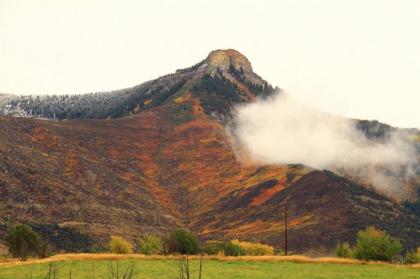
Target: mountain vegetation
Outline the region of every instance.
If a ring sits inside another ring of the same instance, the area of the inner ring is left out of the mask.
[[[299,164],[270,165],[253,162],[226,132],[226,124],[230,124],[232,109],[238,104],[244,104],[282,92],[254,73],[247,58],[235,50],[215,50],[206,59],[193,66],[128,89],[109,92],[77,95],[33,96],[5,96],[0,99],[0,238],[3,239],[9,229],[19,223],[30,224],[35,232],[57,251],[81,252],[107,250],[111,236],[122,236],[131,243],[147,234],[168,235],[177,227],[196,234],[199,241],[218,240],[228,244],[232,239],[269,244],[279,250],[284,249],[284,207],[287,201],[288,248],[295,252],[314,251],[326,252],[334,250],[338,242],[347,242],[353,247],[356,233],[371,225],[399,240],[404,250],[415,250],[420,242],[420,219],[415,205],[419,199],[419,176],[403,185],[413,193],[411,199],[404,204],[376,192],[365,182],[338,175],[327,170],[318,170]],[[361,121],[358,127],[368,136],[383,140],[393,128],[377,122]],[[418,131],[410,131],[410,140],[419,142]]]

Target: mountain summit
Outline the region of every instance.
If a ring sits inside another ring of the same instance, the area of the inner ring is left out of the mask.
[[[205,61],[213,68],[217,68],[218,67],[222,69],[228,70],[230,65],[231,65],[237,69],[243,68],[244,71],[248,72],[252,72],[252,67],[249,61],[244,55],[237,51],[233,49],[228,49],[224,50],[221,49],[217,50],[211,51]]]
[[[211,52],[206,59],[205,62],[208,66],[208,71],[212,74],[218,71],[222,71],[224,73],[231,74],[240,73],[247,81],[264,86],[267,83],[254,73],[250,62],[244,55],[237,51],[233,49],[227,49],[225,50],[215,50]]]
[[[226,50],[215,50],[211,52],[206,59],[205,62],[208,65],[210,72],[217,71],[217,69],[221,70],[227,73],[231,67],[237,70],[241,70],[246,73],[253,73],[251,64],[247,58],[239,52],[233,49],[228,49]]]
[[[200,63],[130,88],[111,92],[64,96],[8,96],[0,102],[0,169],[0,240],[13,223],[28,223],[59,251],[63,250],[73,252],[99,249],[108,243],[110,235],[120,235],[133,240],[146,233],[164,234],[176,227],[186,227],[198,234],[201,239],[229,240],[234,238],[266,242],[280,248],[284,234],[284,206],[287,201],[289,237],[289,250],[298,252],[316,249],[332,250],[339,240],[353,242],[356,232],[370,224],[402,240],[405,248],[414,248],[420,241],[420,218],[400,204],[350,179],[342,177],[328,171],[316,170],[303,165],[263,165],[252,162],[242,163],[238,159],[243,153],[232,144],[232,139],[227,135],[224,123],[231,115],[233,107],[276,93],[275,89],[252,71],[251,65],[247,58],[235,50],[216,50]],[[362,126],[368,131],[371,124],[366,123]]]

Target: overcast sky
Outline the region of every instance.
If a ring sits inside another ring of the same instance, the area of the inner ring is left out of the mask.
[[[349,1],[330,0],[306,1],[257,0],[251,1],[201,1],[197,0],[171,1],[151,1],[30,0],[26,1],[10,0],[0,0],[0,92],[20,94],[79,93],[117,89],[131,86],[194,64],[205,58],[211,50],[221,48],[235,48],[248,57],[257,73],[271,83],[282,88],[307,105],[333,113],[353,117],[378,120],[402,127],[420,127],[420,1],[353,0]]]

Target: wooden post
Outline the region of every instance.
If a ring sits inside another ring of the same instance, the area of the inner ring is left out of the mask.
[[[285,248],[285,254],[287,257],[288,253],[288,237],[287,232],[288,234],[287,229],[287,200],[285,200],[284,207],[284,224],[285,242],[284,244]]]

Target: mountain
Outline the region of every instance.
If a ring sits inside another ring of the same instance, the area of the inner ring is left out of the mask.
[[[203,61],[187,69],[178,70],[173,74],[166,75],[154,80],[126,89],[108,92],[74,95],[30,96],[10,96],[0,103],[0,112],[5,115],[20,116],[26,116],[53,119],[71,119],[80,118],[87,119],[91,118],[96,119],[115,118],[127,116],[162,105],[171,103],[176,96],[181,95],[186,90],[190,90],[194,97],[199,97],[206,112],[212,111],[217,112],[227,112],[229,102],[244,102],[253,100],[255,96],[272,93],[274,89],[252,71],[251,63],[238,52],[233,50],[214,51]],[[200,94],[200,91],[210,90],[213,95]],[[241,91],[236,91],[236,86],[242,86]]]
[[[374,225],[401,239],[406,248],[416,247],[420,242],[420,217],[399,203],[379,194],[350,177],[343,177],[326,170],[318,170],[302,165],[263,165],[252,162],[224,128],[231,120],[232,109],[238,104],[247,103],[281,92],[253,72],[251,64],[246,57],[234,50],[215,50],[201,62],[191,67],[127,89],[109,92],[67,96],[8,96],[0,102],[0,173],[0,238],[11,224],[19,222],[29,223],[59,250],[73,251],[102,249],[113,233],[133,240],[147,232],[166,233],[177,226],[186,226],[205,239],[229,239],[258,240],[282,247],[284,224],[283,207],[287,200],[290,250],[301,252],[320,249],[331,250],[338,241],[353,241],[357,231],[369,225]],[[360,129],[373,137],[386,138],[388,126],[372,122],[360,122]]]

